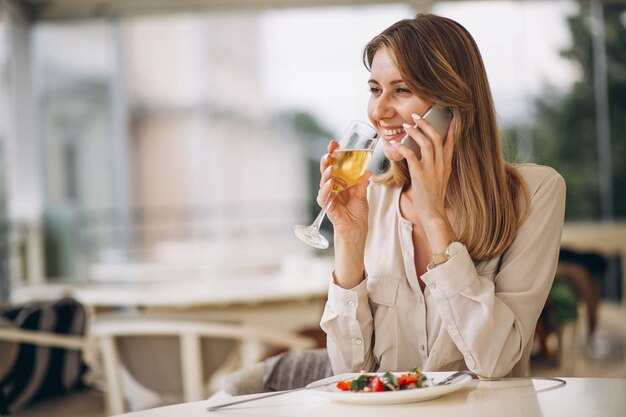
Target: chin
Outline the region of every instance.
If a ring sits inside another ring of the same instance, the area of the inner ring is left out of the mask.
[[[401,161],[405,159],[397,150],[391,148],[390,144],[389,146],[385,146],[385,148],[383,149],[385,157],[391,161],[395,161],[396,162]]]

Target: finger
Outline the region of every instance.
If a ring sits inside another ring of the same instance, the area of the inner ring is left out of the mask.
[[[441,145],[443,144],[443,139],[440,133],[431,125],[429,121],[425,119],[414,113],[412,117],[415,122],[415,125],[420,128],[431,141],[436,145],[438,144]]]
[[[320,188],[330,179],[331,179],[333,174],[334,168],[333,166],[328,166],[322,173],[320,181]]]
[[[328,154],[323,155],[321,159],[320,160],[320,173],[322,173],[322,174],[327,170],[330,165],[331,159],[331,154],[327,153]]]
[[[339,144],[334,140],[333,140],[328,144],[327,149],[328,153],[322,156],[321,160],[320,161],[320,173],[322,173],[327,169],[330,164],[332,156],[332,154],[339,146]]]
[[[321,186],[317,196],[316,201],[320,207],[324,207],[328,200],[328,198],[331,192],[332,184],[333,183],[332,179],[330,179],[327,181]]]
[[[413,117],[416,123],[413,128],[419,133],[419,137],[423,138],[424,142],[417,139],[418,144],[423,147],[422,151],[423,157],[428,162],[436,161],[437,155],[441,151],[437,146],[437,140],[432,138],[432,132],[435,129],[425,120],[420,118],[416,114],[412,114]],[[435,134],[439,135],[438,134],[435,130]]]
[[[389,142],[407,161],[411,160],[415,162],[414,163],[418,162],[417,156],[414,151],[410,148],[399,142],[393,140]]]
[[[373,175],[373,172],[368,170],[364,174],[359,180],[355,188],[356,188],[356,194],[359,198],[364,199],[366,199],[367,192],[367,188],[369,184],[370,180]]]
[[[421,157],[421,161],[429,163],[433,161],[434,153],[432,141],[422,132],[417,127],[411,126],[407,124],[403,124],[406,133],[412,138],[416,141],[420,148]]]

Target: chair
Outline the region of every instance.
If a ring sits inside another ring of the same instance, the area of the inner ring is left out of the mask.
[[[576,375],[575,367],[579,359],[579,331],[582,327],[581,322],[581,312],[585,313],[582,318],[586,321],[586,327],[583,335],[586,340],[591,340],[597,327],[600,296],[597,274],[603,274],[606,266],[604,259],[600,255],[588,253],[583,254],[562,248],[553,284],[537,325],[535,334],[541,349],[540,353],[548,362],[561,368],[561,372],[567,375]]]
[[[0,327],[0,340],[6,342],[6,345],[3,344],[2,357],[4,357],[5,348],[8,355],[14,356],[14,351],[17,347],[16,344],[30,344],[40,346],[62,348],[80,351],[86,348],[87,344],[86,340],[82,337],[78,336],[60,335],[50,332],[43,332],[19,329],[12,326],[3,321]]]
[[[208,322],[197,315],[153,315],[145,314],[133,315],[115,314],[109,317],[102,317],[92,323],[91,336],[100,346],[106,383],[107,405],[111,414],[121,414],[126,410],[122,377],[124,371],[145,387],[156,392],[179,397],[173,401],[198,401],[208,397],[207,381],[226,363],[231,362],[233,352],[243,352],[242,363],[250,363],[259,359],[261,345],[277,346],[297,350],[312,348],[315,344],[312,339],[275,330],[240,324]]]

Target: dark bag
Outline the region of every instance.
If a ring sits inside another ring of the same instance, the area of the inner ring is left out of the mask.
[[[70,392],[81,385],[81,377],[85,370],[80,351],[61,348],[50,347],[27,343],[20,343],[18,354],[8,372],[0,382],[0,410],[15,412],[37,399]],[[34,303],[3,312],[1,316],[21,329],[53,333],[64,335],[82,336],[85,330],[86,316],[83,306],[73,299],[66,298],[53,302]]]

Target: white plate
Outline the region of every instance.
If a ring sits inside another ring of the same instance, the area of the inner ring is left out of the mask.
[[[393,404],[423,401],[434,399],[458,390],[471,382],[472,378],[470,375],[460,376],[448,385],[444,385],[398,391],[370,392],[359,392],[341,391],[333,384],[316,388],[315,386],[333,381],[348,380],[354,379],[360,375],[359,373],[346,373],[314,382],[307,386],[313,388],[311,391],[332,400],[349,403],[360,404]],[[429,372],[425,374],[428,379],[432,379],[434,384],[452,374],[452,372]],[[395,372],[395,376],[407,372]]]

